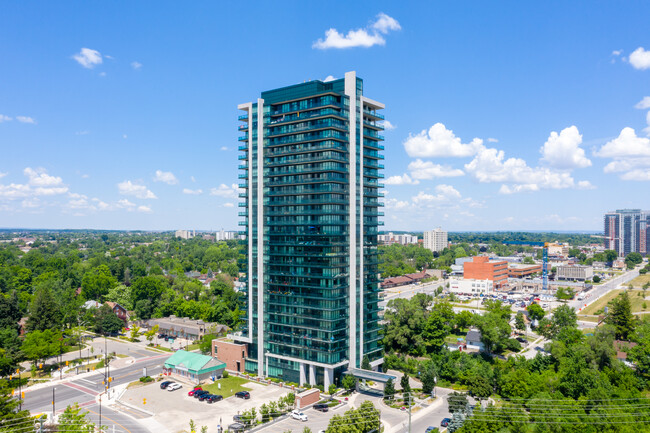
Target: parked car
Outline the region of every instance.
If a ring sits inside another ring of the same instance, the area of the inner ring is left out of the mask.
[[[313,408],[316,410],[323,412],[328,412],[329,408],[328,404],[324,403],[318,403],[313,406]]]
[[[241,432],[245,431],[246,427],[244,424],[237,422],[234,423],[228,426],[228,431],[235,432]]]
[[[188,392],[188,396],[193,396],[197,391],[201,391],[203,389],[199,386],[196,386],[195,388]]]
[[[447,427],[451,420],[450,418],[443,418],[443,420],[441,422],[441,426],[443,427]]]
[[[246,399],[250,399],[250,393],[247,391],[242,391],[235,393],[235,395],[238,398]]]
[[[202,393],[198,398],[199,401],[204,401],[211,397],[213,395],[209,393]]]
[[[160,388],[162,389],[166,389],[170,384],[175,383],[172,381],[164,381],[160,383]]]
[[[204,390],[198,390],[200,391],[195,391],[193,395],[194,398],[198,398],[202,395],[205,394],[209,394],[209,392]]]
[[[308,416],[302,412],[298,410],[294,410],[291,414],[291,417],[294,419],[306,422],[307,420],[308,422]]]
[[[218,401],[223,400],[223,396],[219,395],[211,395],[206,400],[208,403],[212,403]]]
[[[430,426],[425,430],[425,433],[436,432],[438,431],[436,427]]]
[[[182,385],[178,383],[172,383],[167,387],[167,391],[174,391],[182,388]]]

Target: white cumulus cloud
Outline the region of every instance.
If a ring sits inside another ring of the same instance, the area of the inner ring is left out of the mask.
[[[383,123],[384,128],[387,132],[388,131],[396,129],[396,125],[393,124],[389,121],[388,120],[384,120]]]
[[[552,131],[549,137],[540,150],[543,156],[542,160],[551,166],[562,169],[586,168],[592,165],[591,161],[585,156],[585,151],[579,146],[582,142],[582,136],[576,126],[571,126],[564,129],[559,133]]]
[[[325,32],[325,39],[322,38],[313,43],[312,48],[321,49],[328,49],[332,48],[339,49],[358,47],[371,47],[375,45],[385,45],[385,40],[382,34],[385,35],[391,31],[400,30],[401,27],[395,19],[383,13],[379,13],[375,21],[367,27],[354,30],[350,30],[345,34],[340,32],[334,28],[331,28]]]
[[[137,207],[137,211],[143,213],[152,213],[152,211],[151,207],[145,205],[141,205]]]
[[[412,179],[408,174],[403,174],[405,175],[400,175],[390,176],[390,177],[386,179],[384,183],[387,185],[408,185],[419,184],[419,181],[417,180]]]
[[[165,172],[160,170],[156,170],[155,175],[153,179],[156,182],[161,182],[166,183],[170,185],[178,184],[178,180],[172,172]]]
[[[524,159],[516,158],[505,158],[505,152],[492,148],[482,148],[472,161],[464,166],[466,171],[481,183],[495,183],[514,184],[501,186],[500,193],[510,193],[528,191],[536,191],[540,189],[556,189],[573,188],[577,185],[569,172],[543,167],[529,167]]]
[[[194,190],[188,188],[184,188],[183,191],[184,194],[193,195],[199,195],[203,193],[202,189],[198,189]]]
[[[635,108],[640,109],[646,109],[650,108],[650,96],[645,96],[642,100],[635,105]]]
[[[225,184],[221,184],[216,188],[211,188],[210,195],[215,196],[233,198],[237,198],[239,189],[237,184],[233,184],[229,186]]]
[[[82,48],[80,52],[72,57],[76,61],[85,68],[91,69],[103,62],[102,55],[96,50],[91,49],[87,48]]]
[[[125,180],[117,185],[120,194],[134,196],[141,199],[157,199],[156,195],[151,191],[144,185],[136,183],[134,183],[129,180]]]
[[[140,69],[142,66],[142,64],[136,61],[135,61],[131,63],[132,68],[136,70]]]
[[[336,79],[333,75],[329,75],[322,81],[325,82],[334,81]]]
[[[35,124],[36,124],[36,122],[32,117],[24,116],[16,116],[16,120],[22,123]]]
[[[411,162],[408,166],[408,170],[411,172],[411,176],[415,179],[431,179],[445,177],[454,177],[463,176],[464,172],[459,169],[455,169],[448,166],[439,165],[429,161],[424,161],[420,159]]]
[[[595,152],[596,156],[613,159],[604,168],[604,173],[619,173],[622,180],[643,181],[650,181],[650,139],[637,136],[633,128],[625,127],[620,133],[618,137],[608,142]],[[650,122],[650,113],[647,118]]]
[[[403,144],[408,155],[412,157],[467,157],[475,155],[482,147],[483,140],[475,137],[471,142],[466,144],[462,143],[460,138],[455,136],[452,130],[447,129],[443,123],[435,123],[428,131],[424,130],[416,135],[410,135]]]
[[[0,115],[0,123],[7,122],[13,120],[11,117],[1,114]]]
[[[650,50],[646,51],[643,47],[639,47],[629,55],[628,62],[636,69],[643,70],[650,69]]]
[[[429,194],[421,190],[416,196],[412,197],[413,203],[420,205],[430,205],[444,202],[457,201],[461,199],[461,195],[460,192],[450,185],[442,184],[436,186],[435,190],[436,194]]]

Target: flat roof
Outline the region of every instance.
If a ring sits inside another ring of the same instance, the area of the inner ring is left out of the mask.
[[[394,381],[396,380],[396,376],[390,375],[385,373],[360,369],[354,368],[349,368],[342,374],[347,374],[361,379],[370,380],[378,382],[385,383],[391,379]]]

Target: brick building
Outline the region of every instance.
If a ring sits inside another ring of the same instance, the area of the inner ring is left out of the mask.
[[[245,360],[248,356],[247,345],[235,342],[231,339],[223,338],[221,339],[216,339],[212,340],[212,356],[216,358],[217,357],[226,364],[226,369],[235,372],[244,372]]]
[[[485,280],[487,279],[492,281],[496,289],[502,287],[508,282],[508,262],[504,261],[490,261],[489,257],[485,256],[477,256],[472,258],[472,261],[468,261],[463,264],[464,275],[464,279]]]

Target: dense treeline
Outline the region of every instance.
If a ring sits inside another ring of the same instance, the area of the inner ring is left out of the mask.
[[[590,234],[576,233],[533,232],[450,232],[448,235],[449,241],[453,243],[464,243],[476,244],[481,243],[488,244],[510,242],[516,241],[521,242],[553,242],[568,243],[573,246],[584,245],[594,243],[601,243],[601,239],[592,237]]]
[[[144,319],[174,315],[224,324],[236,328],[240,322],[242,300],[240,294],[234,290],[233,281],[239,274],[239,264],[242,258],[242,245],[236,241],[214,243],[200,238],[180,240],[167,233],[59,232],[39,235],[28,250],[23,240],[0,243],[0,375],[8,374],[23,358],[36,362],[66,350],[64,346],[73,344],[73,335],[83,328],[92,331],[107,334],[118,332],[124,324],[108,307],[84,309],[85,301],[116,302],[135,314],[135,318]],[[188,272],[201,273],[213,279],[207,288],[193,276]],[[27,317],[24,340],[18,339],[19,321]]]
[[[489,354],[518,349],[509,343],[511,333],[509,308],[497,302],[486,304],[487,311],[482,317],[465,311],[456,314],[446,302],[421,294],[409,300],[399,299],[388,302],[384,340],[386,368],[394,368],[412,375],[418,375],[424,384],[437,377],[439,385],[447,386],[454,385],[468,390],[477,399],[500,398],[499,403],[484,410],[463,405],[456,406],[450,431],[491,433],[586,432],[594,433],[643,431],[637,425],[650,422],[650,402],[646,396],[650,387],[650,321],[641,321],[631,314],[629,299],[625,293],[612,301],[605,322],[588,336],[578,329],[576,313],[568,306],[559,307],[551,317],[541,320],[537,331],[551,341],[545,347],[546,353],[541,352],[531,359],[515,355],[505,359]],[[488,351],[476,354],[446,350],[445,338],[454,333],[462,335],[470,324],[482,331],[482,340]],[[634,363],[634,369],[618,360],[614,341],[618,339],[637,344],[627,344],[628,360]]]

